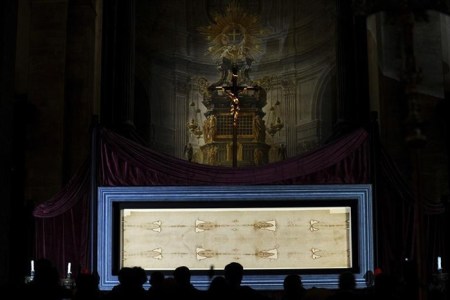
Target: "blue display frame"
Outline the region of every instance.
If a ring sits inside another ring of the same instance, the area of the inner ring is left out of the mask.
[[[356,242],[352,244],[353,251],[356,255],[352,271],[355,275],[357,287],[365,287],[365,274],[374,269],[373,214],[372,201],[372,186],[368,184],[347,184],[345,185],[267,185],[245,186],[193,186],[99,187],[98,192],[97,231],[93,234],[96,238],[96,249],[97,271],[100,277],[99,286],[101,290],[109,290],[118,283],[117,270],[114,271],[114,253],[116,245],[113,241],[118,227],[114,211],[119,205],[148,205],[164,203],[168,205],[174,204],[179,205],[185,203],[220,203],[226,205],[230,203],[258,203],[263,205],[269,203],[273,207],[277,207],[276,202],[290,202],[294,205],[300,207],[307,203],[315,203],[319,206],[323,203],[333,203],[337,206],[344,202],[352,201],[355,205],[355,210],[352,214],[352,228],[357,228]],[[258,290],[283,290],[283,281],[286,274],[285,269],[275,274],[272,269],[271,272],[260,271],[252,274],[244,274],[243,285],[249,285]],[[332,270],[317,272],[313,270],[300,271],[304,287],[331,288],[337,288],[339,275],[343,270]],[[193,273],[191,280],[194,285],[201,289],[207,289],[211,279],[205,271],[203,274]]]

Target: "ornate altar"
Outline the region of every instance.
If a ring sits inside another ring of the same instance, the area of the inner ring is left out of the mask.
[[[206,36],[210,44],[209,53],[218,61],[217,68],[220,74],[220,80],[209,85],[205,80],[203,88],[203,103],[207,110],[205,114],[206,119],[203,124],[203,135],[205,143],[201,148],[203,155],[203,163],[211,165],[236,166],[253,166],[268,163],[268,152],[270,147],[266,142],[266,127],[263,119],[265,114],[262,109],[266,104],[266,94],[264,89],[250,80],[249,74],[255,55],[259,52],[261,41],[259,36],[262,31],[257,17],[252,15],[243,13],[237,3],[233,2],[229,6],[225,15],[215,15],[215,24],[200,29],[201,33]]]
[[[248,166],[264,164],[268,162],[268,151],[270,146],[265,143],[265,123],[263,119],[265,113],[261,110],[266,104],[265,93],[263,89],[258,87],[253,87],[252,90],[243,90],[239,96],[239,113],[236,121],[230,110],[231,103],[229,95],[221,88],[221,84],[218,85],[214,84],[208,87],[208,93],[204,95],[203,104],[207,107],[206,118],[203,125],[203,134],[205,143],[201,148],[204,159],[204,163],[212,165],[218,165],[231,166],[233,158],[233,134],[236,134],[237,145],[235,154],[237,158],[238,166]],[[233,132],[233,126],[236,126],[236,133]]]

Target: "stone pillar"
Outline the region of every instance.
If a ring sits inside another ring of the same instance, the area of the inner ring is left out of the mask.
[[[134,88],[135,66],[135,0],[130,0],[128,1],[118,1],[118,18],[117,22],[118,36],[118,44],[117,42],[118,51],[117,62],[116,85],[119,98],[117,99],[119,111],[119,120],[121,124],[134,126]]]
[[[284,110],[283,114],[285,117],[285,125],[284,127],[286,139],[285,138],[286,152],[287,156],[293,155],[294,153],[298,153],[297,148],[296,117],[295,115],[297,110],[295,92],[295,85],[293,81],[293,77],[288,79],[283,79],[280,87],[283,93]]]
[[[187,116],[175,118],[175,142],[174,146],[175,156],[182,158],[184,157],[184,147],[189,143],[188,136],[187,122],[189,114],[189,110],[188,99],[187,95],[189,95],[189,78],[187,77],[185,72],[177,72],[175,75],[175,95],[174,112],[173,112],[175,116]]]
[[[66,83],[67,34],[68,0],[54,1],[30,1],[30,16],[22,16],[29,19],[22,22],[29,22],[29,50],[28,54],[29,66],[27,72],[27,97],[30,110],[30,115],[27,121],[28,141],[30,149],[25,155],[25,168],[27,172],[25,180],[25,193],[26,201],[35,202],[42,202],[48,199],[56,193],[64,183],[61,176],[63,171],[65,116],[66,105],[65,101],[66,93],[65,87]]]
[[[12,282],[10,276],[16,277],[22,275],[20,272],[21,268],[13,265],[13,262],[19,262],[23,255],[29,255],[31,251],[27,247],[27,224],[22,223],[20,214],[13,213],[23,211],[22,190],[22,186],[17,184],[21,179],[23,171],[17,160],[22,154],[22,149],[14,149],[13,144],[14,138],[21,140],[16,134],[22,127],[13,125],[14,101],[15,49],[16,45],[15,41],[17,17],[17,3],[13,0],[7,0],[0,3],[0,37],[2,41],[0,44],[0,116],[0,189],[2,192],[2,208],[0,212],[0,238],[2,241],[0,248],[0,284],[5,287]],[[14,238],[19,235],[21,238]]]
[[[353,30],[352,21],[351,1],[341,0],[337,0],[336,3],[337,18],[336,31],[337,36],[336,41],[336,69],[338,114],[338,122],[345,123],[350,119],[350,110],[349,106],[354,102],[350,100],[354,97],[351,87],[351,83],[354,80],[353,69],[354,64],[352,62],[354,57],[354,53],[352,45]]]
[[[135,62],[135,0],[126,1],[116,0],[104,1],[105,10],[104,43],[105,51],[103,76],[102,80],[105,86],[102,97],[102,120],[104,124],[122,129],[126,131],[131,127],[134,128],[134,106]]]
[[[336,0],[336,7],[337,14],[336,63],[337,96],[338,110],[338,122],[336,130],[346,131],[352,128],[366,123],[369,124],[370,116],[370,111],[368,89],[367,37],[366,20],[366,15],[353,12],[352,1],[340,0]]]

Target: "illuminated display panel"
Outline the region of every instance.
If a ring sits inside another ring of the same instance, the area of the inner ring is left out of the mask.
[[[283,207],[281,208],[173,208],[140,209],[134,208],[121,210],[120,267],[140,266],[147,270],[172,270],[181,265],[187,265],[192,270],[208,270],[212,266],[221,270],[231,261],[239,261],[247,270],[292,269],[317,269],[352,268],[351,207]]]
[[[98,192],[98,207],[96,237],[96,258],[101,290],[108,290],[118,283],[117,272],[123,266],[140,266],[148,271],[161,270],[169,275],[180,265],[187,265],[192,271],[192,283],[202,290],[209,286],[211,267],[215,274],[222,274],[224,265],[232,261],[238,261],[244,266],[245,272],[243,283],[256,289],[281,290],[285,276],[290,273],[301,274],[305,287],[337,288],[339,274],[344,270],[351,270],[356,276],[357,286],[365,287],[364,274],[373,269],[372,210],[371,185],[342,185],[282,186],[272,186],[198,187],[194,186],[184,187],[99,187]]]

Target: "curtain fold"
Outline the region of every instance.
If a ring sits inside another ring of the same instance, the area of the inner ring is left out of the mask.
[[[202,185],[307,184],[365,184],[374,182],[371,177],[371,147],[367,132],[361,128],[331,143],[299,156],[261,166],[240,168],[218,167],[194,163],[154,151],[105,128],[100,128],[98,132],[98,161],[96,170],[91,170],[88,159],[66,186],[47,202],[37,206],[34,211],[36,223],[36,257],[47,257],[53,259],[59,270],[63,271],[68,262],[72,263],[74,272],[89,266],[89,241],[91,237],[89,220],[91,202],[97,199],[89,199],[91,172],[95,172],[99,186],[142,186],[165,185]],[[413,245],[416,232],[414,226],[415,209],[413,195],[386,151],[380,148],[378,152],[376,171],[377,175],[374,199],[376,246],[376,259],[384,269],[395,271],[401,258],[413,256]],[[432,222],[428,225],[434,229],[438,225]],[[443,251],[443,246],[438,244],[439,251]],[[434,213],[439,209],[434,207]]]
[[[210,166],[190,162],[151,150],[112,131],[104,128],[98,131],[98,162],[96,170],[91,170],[88,159],[64,188],[47,201],[37,206],[33,212],[35,219],[35,258],[45,257],[52,259],[60,272],[64,272],[68,262],[72,263],[75,276],[79,270],[90,266],[90,220],[91,206],[90,192],[91,176],[93,171],[98,181],[95,185],[104,186],[202,185],[239,185],[278,184],[282,185],[307,184],[361,184],[374,183],[374,225],[376,266],[391,274],[401,274],[404,270],[404,258],[415,258],[415,242],[419,229],[416,221],[417,209],[423,210],[425,217],[423,226],[427,260],[433,260],[439,255],[445,258],[448,247],[444,242],[449,220],[445,207],[422,198],[420,207],[415,204],[413,192],[388,154],[382,146],[371,147],[366,130],[359,129],[335,141],[310,152],[278,162],[256,167],[236,168]],[[370,162],[373,155],[378,156],[374,160],[376,178],[371,178],[371,167]],[[426,263],[432,273],[433,261]]]
[[[448,223],[448,213],[443,203],[434,203],[425,195],[415,195],[412,189],[401,174],[396,165],[383,146],[379,144],[378,151],[377,195],[375,204],[377,244],[378,257],[380,257],[380,267],[389,274],[405,275],[405,265],[412,265],[411,261],[422,260],[425,268],[424,276],[436,272],[436,260],[437,256],[443,257],[448,251],[448,246],[445,242],[448,231],[446,223]],[[418,257],[417,246],[419,235],[422,240],[422,257]],[[426,277],[421,279],[426,281]]]
[[[36,207],[33,213],[36,221],[36,258],[43,257],[51,258],[59,270],[63,273],[68,262],[72,263],[74,275],[80,270],[89,266],[90,241],[89,222],[90,210],[90,201],[96,201],[89,198],[91,172],[95,172],[99,186],[142,186],[165,185],[241,185],[264,184],[361,184],[370,182],[369,147],[368,133],[361,128],[329,144],[302,155],[262,166],[241,168],[218,167],[194,163],[154,151],[105,128],[100,128],[99,133],[98,168],[92,171],[87,160],[66,186],[48,201]]]
[[[65,186],[49,200],[35,207],[33,212],[33,216],[39,218],[48,218],[55,217],[64,213],[69,210],[78,203],[78,201],[84,197],[88,191],[89,187],[90,171],[89,160],[85,160],[82,165],[75,174]]]
[[[367,132],[361,129],[354,132],[333,143],[297,157],[291,158],[263,166],[235,168],[212,166],[193,163],[153,151],[103,128],[101,135],[100,146],[101,160],[100,173],[100,183],[107,186],[124,185],[146,186],[151,185],[212,185],[272,184],[301,183],[305,181],[309,183],[313,180],[320,180],[316,183],[346,183],[367,182],[369,176]]]

